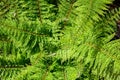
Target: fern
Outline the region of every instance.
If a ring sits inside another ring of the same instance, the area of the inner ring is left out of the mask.
[[[120,62],[119,55],[120,49],[119,47],[120,43],[120,39],[113,39],[116,34],[116,21],[118,21],[120,17],[120,9],[116,8],[110,11],[108,4],[112,4],[113,0],[84,0],[86,1],[80,0],[61,0],[57,1],[56,0],[57,4],[53,4],[50,0],[9,0],[11,1],[5,0],[1,0],[0,3],[1,8],[0,9],[0,19],[1,17],[0,24],[0,79],[5,80],[103,80],[101,79],[108,80],[120,80]]]

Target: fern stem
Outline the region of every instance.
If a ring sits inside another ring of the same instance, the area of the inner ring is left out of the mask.
[[[99,47],[94,44],[90,43],[86,43],[87,45],[95,49],[97,49],[97,50],[102,52],[107,56],[111,58],[119,63],[120,63],[120,60],[116,57],[118,56],[111,55],[111,53],[107,51],[102,48]],[[105,53],[106,53],[107,54],[105,54]]]
[[[39,37],[44,36],[48,36],[44,34],[39,34],[34,32],[30,32],[26,30],[15,28],[14,28],[10,26],[6,26],[6,24],[4,27],[15,30],[26,33],[30,35],[39,36]]]
[[[40,2],[41,1],[37,0],[38,9],[39,17],[39,21],[42,23],[41,11]]]
[[[65,19],[68,19],[72,11],[73,3],[75,1],[71,1],[73,2],[70,4],[70,7],[65,17]],[[64,20],[64,23],[62,24],[64,24],[62,28],[63,29],[64,29],[66,24],[67,24],[67,20]]]

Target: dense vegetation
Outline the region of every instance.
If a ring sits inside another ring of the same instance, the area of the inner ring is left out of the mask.
[[[111,8],[109,5],[113,4],[113,0],[0,0],[0,80],[120,80],[120,43],[119,30],[116,23],[120,18],[120,7]]]

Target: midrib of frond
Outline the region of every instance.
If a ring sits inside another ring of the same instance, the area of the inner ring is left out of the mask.
[[[40,1],[39,0],[35,1],[37,2],[38,8],[39,18],[39,20],[42,24],[42,19],[41,10]]]
[[[72,12],[74,2],[72,1],[70,4],[70,6],[67,12],[65,17],[63,18],[66,19],[66,21],[65,19],[63,25],[62,29],[64,29],[66,24],[67,24],[67,19],[68,21],[69,19],[69,18]]]
[[[74,3],[74,0],[72,0],[70,3],[69,9],[68,10],[64,19],[69,19],[70,15],[71,15]]]
[[[101,47],[99,47],[99,46],[92,43],[87,43],[85,44],[95,49],[97,49],[98,52],[103,52],[105,56],[106,55],[109,59],[110,58],[116,61],[120,64],[120,59],[118,58],[116,58],[118,57],[113,55],[108,51],[106,50]],[[98,55],[100,55],[99,53]]]
[[[21,33],[27,33],[29,35],[38,36],[39,37],[43,37],[41,36],[47,37],[49,35],[35,33],[36,32],[32,32],[25,30],[13,27],[13,26],[4,25],[4,28],[12,30],[15,30]]]

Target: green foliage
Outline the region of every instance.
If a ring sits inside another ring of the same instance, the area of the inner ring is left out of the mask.
[[[0,3],[0,80],[119,80],[120,78],[120,53],[119,55],[120,49],[120,39],[112,40],[114,38],[116,29],[117,29],[116,25],[116,21],[120,19],[120,8],[109,11],[107,4],[111,4],[114,0],[55,0],[1,0]]]

